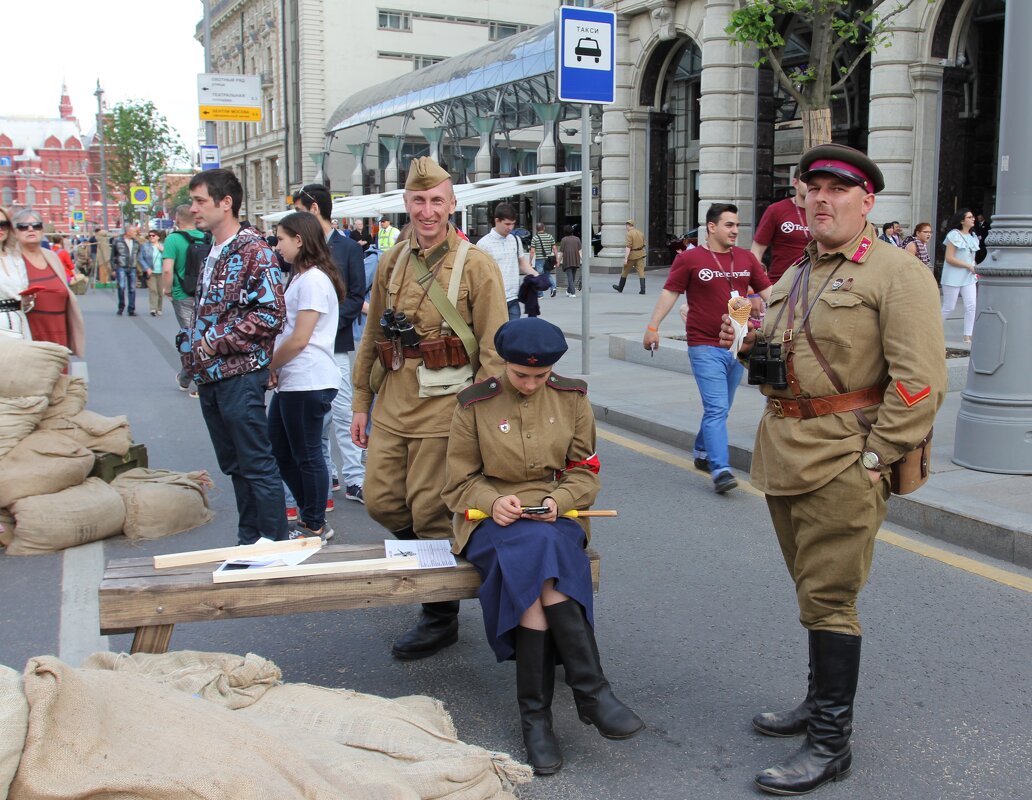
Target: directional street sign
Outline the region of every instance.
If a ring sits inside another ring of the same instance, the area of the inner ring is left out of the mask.
[[[259,75],[240,75],[209,73],[198,74],[198,92],[199,118],[208,121],[260,121],[262,117],[260,79]]]
[[[85,222],[85,218],[84,211],[80,210],[72,210],[72,218],[73,222],[77,224],[81,224]]]
[[[557,11],[556,38],[556,70],[559,101],[567,102],[605,104],[615,102],[615,42],[616,16],[615,12],[575,7],[562,6]]]
[[[215,169],[220,167],[220,151],[218,145],[200,145],[200,166],[202,170]]]
[[[130,187],[130,199],[133,206],[149,206],[152,202],[152,194],[151,187],[135,185]]]

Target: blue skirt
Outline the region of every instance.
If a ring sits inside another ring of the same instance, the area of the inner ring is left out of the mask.
[[[464,556],[477,570],[483,580],[479,595],[488,640],[499,662],[515,658],[515,631],[523,614],[540,596],[545,580],[554,579],[556,589],[582,605],[589,623],[593,626],[593,599],[590,563],[585,550],[586,540],[584,531],[578,523],[570,519],[561,518],[553,523],[530,520],[520,520],[508,526],[500,526],[490,519],[483,521],[475,530],[465,549]]]

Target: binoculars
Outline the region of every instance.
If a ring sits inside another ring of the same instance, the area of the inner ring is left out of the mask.
[[[419,343],[419,337],[415,330],[413,325],[404,312],[396,312],[390,308],[386,308],[380,321],[380,325],[386,340],[399,340],[404,347],[417,347]]]
[[[788,389],[787,378],[787,367],[782,352],[782,345],[778,343],[770,343],[758,339],[749,355],[748,364],[748,384],[753,385],[767,385],[777,389]]]

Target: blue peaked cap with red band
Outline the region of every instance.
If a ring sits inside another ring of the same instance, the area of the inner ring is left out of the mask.
[[[568,350],[568,345],[562,330],[555,325],[539,317],[526,317],[508,321],[499,328],[494,337],[494,343],[498,353],[504,361],[524,366],[537,367],[553,366]]]

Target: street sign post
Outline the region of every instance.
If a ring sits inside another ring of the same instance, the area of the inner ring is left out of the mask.
[[[200,119],[207,121],[227,121],[250,122],[262,120],[260,79],[259,75],[240,75],[209,73],[200,73],[198,77],[198,102]]]
[[[218,144],[212,145],[200,145],[200,167],[202,170],[215,169],[220,167],[220,152]]]
[[[563,6],[556,11],[556,76],[557,96],[560,101],[581,103],[581,239],[582,251],[581,260],[582,290],[580,294],[582,309],[582,374],[590,374],[590,270],[592,229],[591,224],[593,191],[590,167],[591,130],[589,105],[614,103],[615,97],[615,47],[616,13],[611,11]]]
[[[130,187],[130,200],[132,205],[137,206],[149,206],[152,202],[152,192],[151,187],[147,186],[134,185]]]

